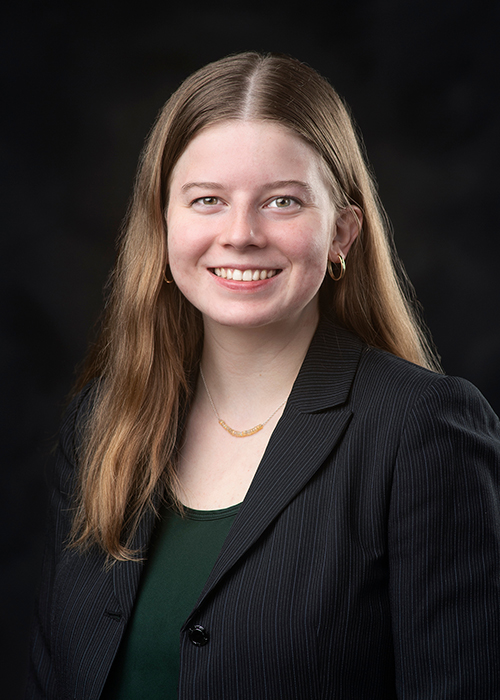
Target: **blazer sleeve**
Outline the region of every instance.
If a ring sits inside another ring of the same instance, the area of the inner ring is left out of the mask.
[[[54,666],[51,640],[52,636],[53,612],[52,596],[56,571],[64,551],[71,526],[73,484],[76,471],[76,447],[75,442],[76,426],[86,392],[79,395],[69,406],[63,419],[52,476],[45,550],[40,585],[37,602],[31,648],[31,655],[25,697],[30,700],[60,697]]]
[[[407,420],[399,450],[394,475],[389,522],[390,591],[398,697],[410,700],[484,698],[500,698],[500,428],[498,419],[478,390],[463,379],[439,377],[420,396]]]

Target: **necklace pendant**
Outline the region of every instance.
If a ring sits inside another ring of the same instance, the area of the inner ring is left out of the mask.
[[[235,437],[239,437],[243,438],[254,434],[258,432],[263,429],[264,425],[263,424],[259,424],[248,430],[237,431],[228,426],[226,422],[219,418],[218,421],[221,426],[230,434]]]

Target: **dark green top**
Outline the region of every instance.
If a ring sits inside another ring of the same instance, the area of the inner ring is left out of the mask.
[[[198,511],[186,508],[184,517],[171,509],[166,510],[154,533],[148,558],[141,581],[134,609],[100,700],[137,700],[176,699],[178,686],[180,630],[193,608],[204,586],[237,513],[239,504],[226,509],[213,511]]]

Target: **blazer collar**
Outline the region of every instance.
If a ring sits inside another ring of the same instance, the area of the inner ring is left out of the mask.
[[[362,341],[352,333],[336,325],[331,318],[325,317],[321,319],[293,388],[287,403],[302,412],[314,412],[338,405],[346,402],[357,368],[363,347]]]

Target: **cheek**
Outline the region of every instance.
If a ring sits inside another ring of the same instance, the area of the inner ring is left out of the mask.
[[[290,258],[298,262],[302,261],[307,268],[313,270],[326,268],[326,266],[331,239],[326,227],[319,226],[304,230],[299,230],[295,236],[293,236],[293,241],[290,245]]]
[[[206,228],[197,227],[191,222],[185,221],[183,217],[175,216],[171,216],[167,218],[167,238],[168,254],[171,265],[175,267],[184,265],[201,255],[206,248],[207,242]]]

